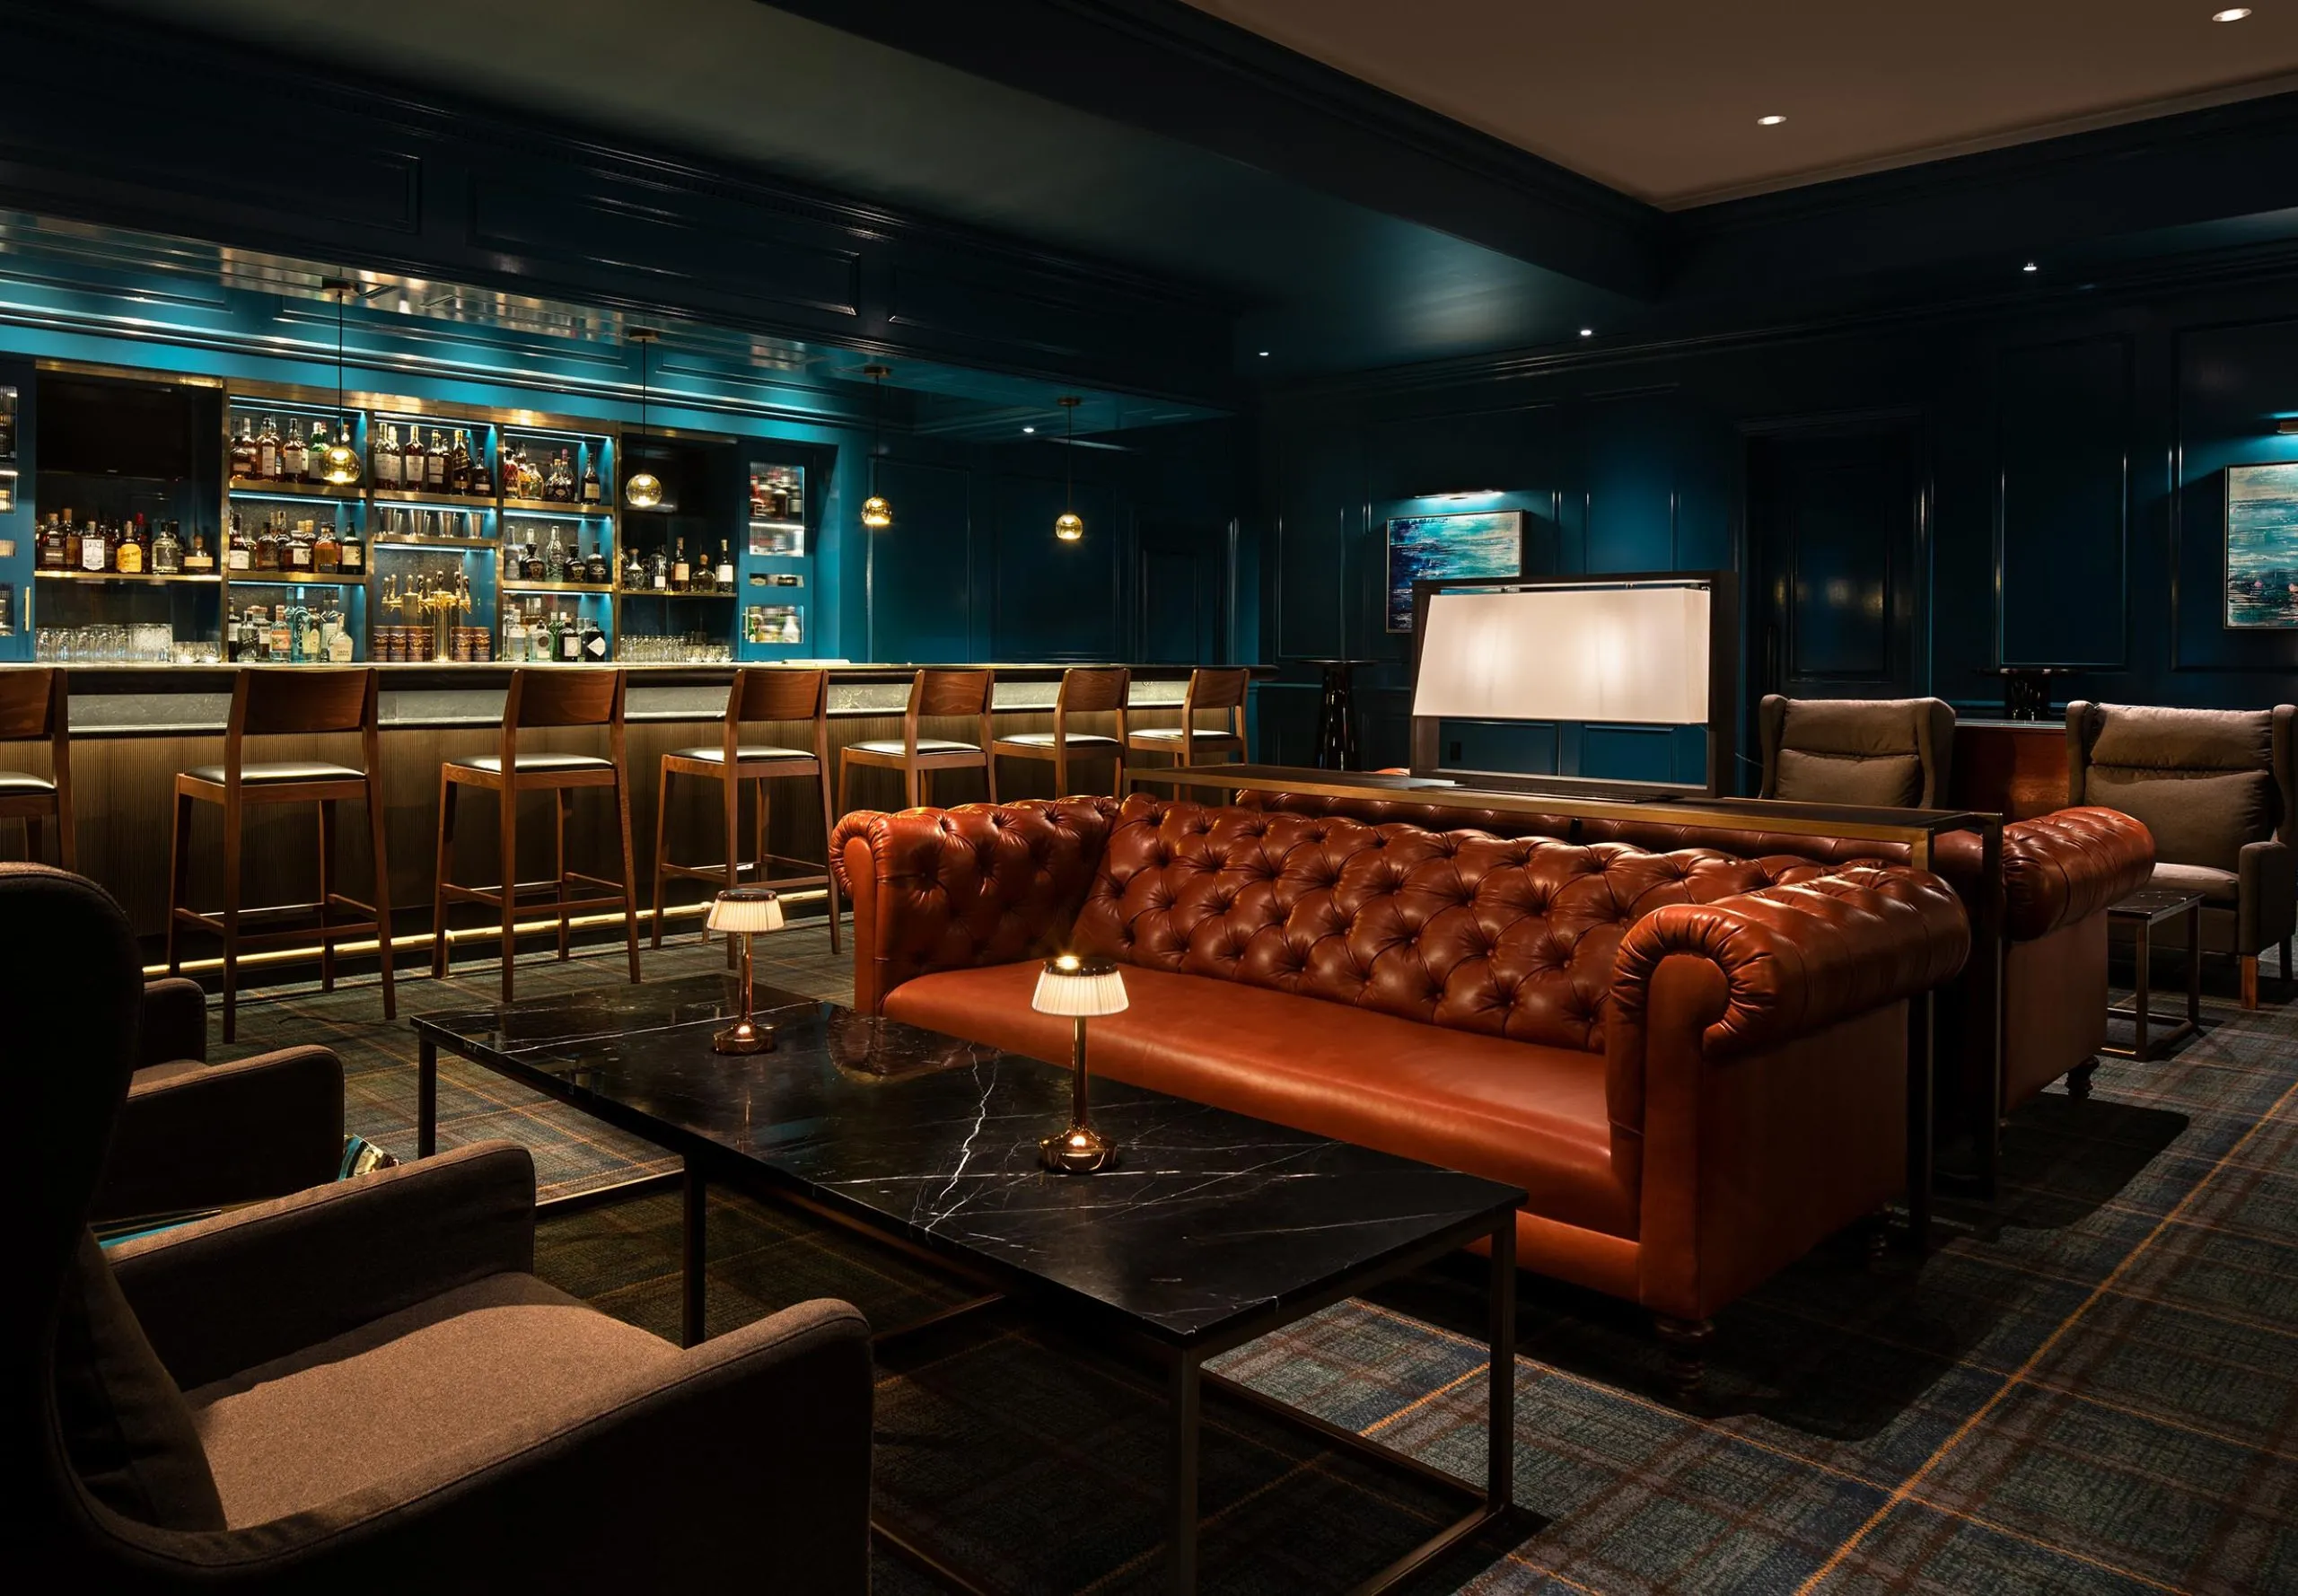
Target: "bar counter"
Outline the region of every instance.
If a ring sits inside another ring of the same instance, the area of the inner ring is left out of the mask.
[[[166,929],[172,783],[177,772],[222,760],[233,673],[241,670],[307,671],[312,666],[67,665],[79,869],[114,893],[153,949]],[[496,750],[511,665],[377,664],[391,904],[401,945],[430,928],[442,763]],[[649,908],[661,756],[675,749],[717,742],[733,664],[629,665],[627,770],[641,909]],[[250,812],[243,904],[311,901],[318,879],[317,815],[281,806]],[[833,800],[837,750],[852,741],[899,738],[913,665],[823,663],[829,671]],[[996,663],[996,734],[1048,730],[1063,665]],[[709,783],[680,781],[666,823],[671,857],[684,863],[722,859],[723,827]],[[777,854],[820,860],[826,840],[810,782],[769,783],[769,847]],[[618,873],[611,800],[578,796],[566,830],[568,867],[611,878]],[[1140,725],[1175,724],[1189,666],[1136,666],[1129,705]],[[456,880],[480,883],[500,880],[493,817],[476,812],[458,821]],[[211,909],[223,901],[218,819],[201,805],[195,820],[191,904]],[[251,740],[250,758],[359,762],[358,738],[348,735]],[[342,890],[364,899],[373,885],[364,820],[348,814],[338,850]],[[1054,796],[1050,763],[1005,759],[997,765],[1000,797]],[[898,774],[857,768],[851,780],[855,808],[896,808],[903,802]],[[532,750],[605,753],[604,729],[529,731],[521,745]],[[523,825],[522,880],[548,876],[549,827]],[[986,796],[979,775],[943,774],[933,801],[969,802]],[[1114,793],[1117,776],[1107,759],[1073,763],[1072,786]],[[745,740],[806,747],[808,726],[768,723],[748,728]],[[44,769],[44,753],[20,744],[0,753],[0,764]],[[697,906],[699,883],[673,882],[671,905]],[[1112,715],[1075,716],[1071,729],[1110,733]],[[189,937],[185,957],[203,961],[217,951],[210,939]],[[928,722],[927,733],[973,740],[973,728]],[[478,927],[478,911],[465,906],[452,916],[455,928]],[[536,665],[542,672],[604,667]]]

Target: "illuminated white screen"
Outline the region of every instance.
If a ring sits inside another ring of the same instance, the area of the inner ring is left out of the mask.
[[[1708,722],[1710,594],[1706,587],[1654,585],[1636,587],[1541,588],[1511,592],[1443,592],[1430,596],[1413,711],[1415,716],[1493,720],[1589,721],[1687,724]]]

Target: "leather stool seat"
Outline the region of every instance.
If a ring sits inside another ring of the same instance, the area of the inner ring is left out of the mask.
[[[916,752],[924,755],[980,751],[978,744],[942,739],[920,738],[916,744]],[[901,740],[870,740],[848,745],[852,750],[900,759],[908,751]]]
[[[245,785],[300,782],[364,780],[364,771],[325,761],[288,760],[285,761],[247,762],[241,766],[241,780]],[[225,767],[219,763],[191,767],[186,774],[194,780],[224,786],[226,781]]]
[[[1068,732],[1066,737],[1066,744],[1073,749],[1114,750],[1120,746],[1115,738],[1095,733]],[[998,743],[1048,748],[1052,748],[1057,735],[1051,732],[1024,732],[999,738]]]
[[[55,792],[56,785],[53,780],[32,773],[9,770],[0,770],[0,794],[21,794]]]
[[[736,749],[737,762],[744,764],[811,759],[813,756],[803,750],[771,745],[742,745]],[[673,750],[671,758],[724,763],[724,749],[717,746],[697,746]]]
[[[610,759],[585,754],[521,751],[515,757],[517,772],[565,771],[592,769],[609,770],[614,767]],[[450,760],[450,764],[499,775],[503,769],[500,755],[482,755]]]
[[[1135,743],[1153,741],[1162,742],[1178,742],[1184,734],[1182,727],[1157,727],[1134,731],[1129,735]],[[1238,743],[1241,741],[1234,732],[1200,729],[1190,730],[1187,734],[1197,741]]]

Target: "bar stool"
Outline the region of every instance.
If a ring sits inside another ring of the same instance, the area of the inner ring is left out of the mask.
[[[657,824],[653,859],[653,947],[662,947],[666,881],[673,876],[702,880],[730,889],[739,885],[742,871],[756,872],[754,885],[786,890],[825,886],[829,891],[830,948],[840,951],[840,907],[836,882],[825,862],[820,873],[772,878],[772,864],[809,863],[768,852],[768,782],[812,777],[823,821],[825,851],[834,825],[829,794],[827,711],[829,672],[777,666],[738,669],[729,694],[721,744],[681,749],[662,755],[656,813]],[[680,864],[667,858],[666,826],[671,776],[698,776],[717,783],[723,794],[725,863],[715,865]],[[803,721],[812,723],[811,751],[741,741],[744,723]],[[756,784],[752,859],[742,861],[738,844],[740,797],[743,785]]]
[[[50,746],[51,776],[0,768],[0,819],[20,819],[23,823],[27,858],[38,862],[41,853],[42,820],[52,816],[57,823],[58,864],[66,871],[76,871],[76,846],[69,771],[68,698],[66,672],[40,666],[0,670],[0,741],[48,741]]]
[[[376,672],[372,669],[299,668],[241,668],[236,676],[222,764],[196,767],[176,776],[166,955],[169,974],[180,971],[179,927],[190,926],[215,933],[223,941],[223,1039],[234,1040],[238,963],[242,950],[291,943],[313,933],[311,925],[248,933],[240,928],[245,920],[318,919],[322,990],[334,988],[336,944],[346,938],[373,935],[379,951],[384,1018],[396,1018],[387,854],[378,734]],[[242,908],[241,899],[245,815],[249,806],[314,802],[319,815],[320,891],[314,903]],[[224,829],[224,907],[219,916],[187,908],[195,803],[220,805]],[[336,804],[346,799],[364,802],[370,822],[374,887],[372,905],[336,891]],[[363,768],[311,759],[251,762],[245,758],[245,739],[253,736],[307,736],[354,732],[361,735]],[[338,921],[338,909],[366,915],[365,920]]]
[[[498,753],[452,760],[443,765],[434,910],[432,974],[443,979],[449,972],[451,950],[445,921],[449,901],[478,902],[499,909],[501,999],[513,1000],[519,894],[550,891],[560,960],[571,957],[570,916],[619,905],[625,920],[631,980],[641,980],[626,750],[626,681],[623,671],[558,666],[513,671],[506,697]],[[466,785],[498,794],[503,882],[494,889],[460,885],[450,881],[457,794]],[[622,876],[619,883],[566,869],[566,824],[576,788],[611,788],[617,810]],[[522,882],[517,880],[517,801],[522,793],[554,792],[555,876],[550,881]],[[609,756],[518,750],[519,732],[523,730],[606,726]],[[617,897],[569,898],[569,884],[612,890]]]
[[[1241,760],[1246,753],[1246,697],[1250,678],[1244,668],[1198,668],[1192,671],[1185,690],[1181,720],[1178,726],[1136,729],[1127,739],[1127,748],[1171,755],[1177,767],[1197,764],[1207,754]],[[1226,711],[1227,726],[1221,730],[1205,730],[1197,724],[1200,711]]]
[[[838,806],[840,815],[850,811],[847,778],[854,766],[900,770],[904,774],[906,806],[915,808],[930,800],[930,778],[934,771],[978,767],[984,771],[989,802],[996,802],[996,769],[987,750],[991,745],[991,707],[994,692],[994,671],[987,670],[928,670],[916,672],[905,715],[902,740],[867,740],[845,746],[839,759]],[[925,717],[978,718],[979,742],[973,743],[919,736],[920,721]]]
[[[1080,667],[1065,670],[1057,695],[1053,731],[1021,732],[996,740],[991,745],[992,755],[1052,762],[1057,796],[1072,796],[1067,764],[1073,756],[1082,759],[1110,759],[1114,763],[1113,792],[1122,797],[1130,673],[1126,667]],[[1067,723],[1069,715],[1112,711],[1115,715],[1115,737],[1069,731]]]

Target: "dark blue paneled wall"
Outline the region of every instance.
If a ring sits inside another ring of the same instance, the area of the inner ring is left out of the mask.
[[[2298,458],[2298,439],[2276,434],[2277,417],[2298,415],[2298,282],[2208,282],[2125,294],[2040,289],[2026,306],[1623,353],[1399,373],[1276,396],[1265,407],[1261,440],[1267,651],[1271,657],[1358,654],[1388,662],[1362,676],[1368,763],[1404,760],[1409,639],[1383,630],[1383,522],[1399,512],[1513,506],[1527,511],[1526,562],[1532,574],[1732,566],[1763,579],[1742,583],[1748,696],[1763,691],[1776,605],[1828,613],[1829,657],[1871,662],[1818,691],[1934,691],[1972,715],[2000,706],[1996,663],[2074,666],[2057,696],[2203,706],[2264,705],[2298,696],[2298,633],[2230,632],[2219,623],[2225,466]],[[1878,461],[1914,461],[1908,487],[1878,464],[1873,495],[1848,494],[1833,512],[1812,497],[1801,532],[1750,511],[1750,462],[1768,447],[1808,467],[1842,439],[1870,441]],[[1270,758],[1306,756],[1316,701],[1312,673],[1299,670],[1259,694]],[[1656,758],[1587,747],[1590,773],[1626,775]]]

